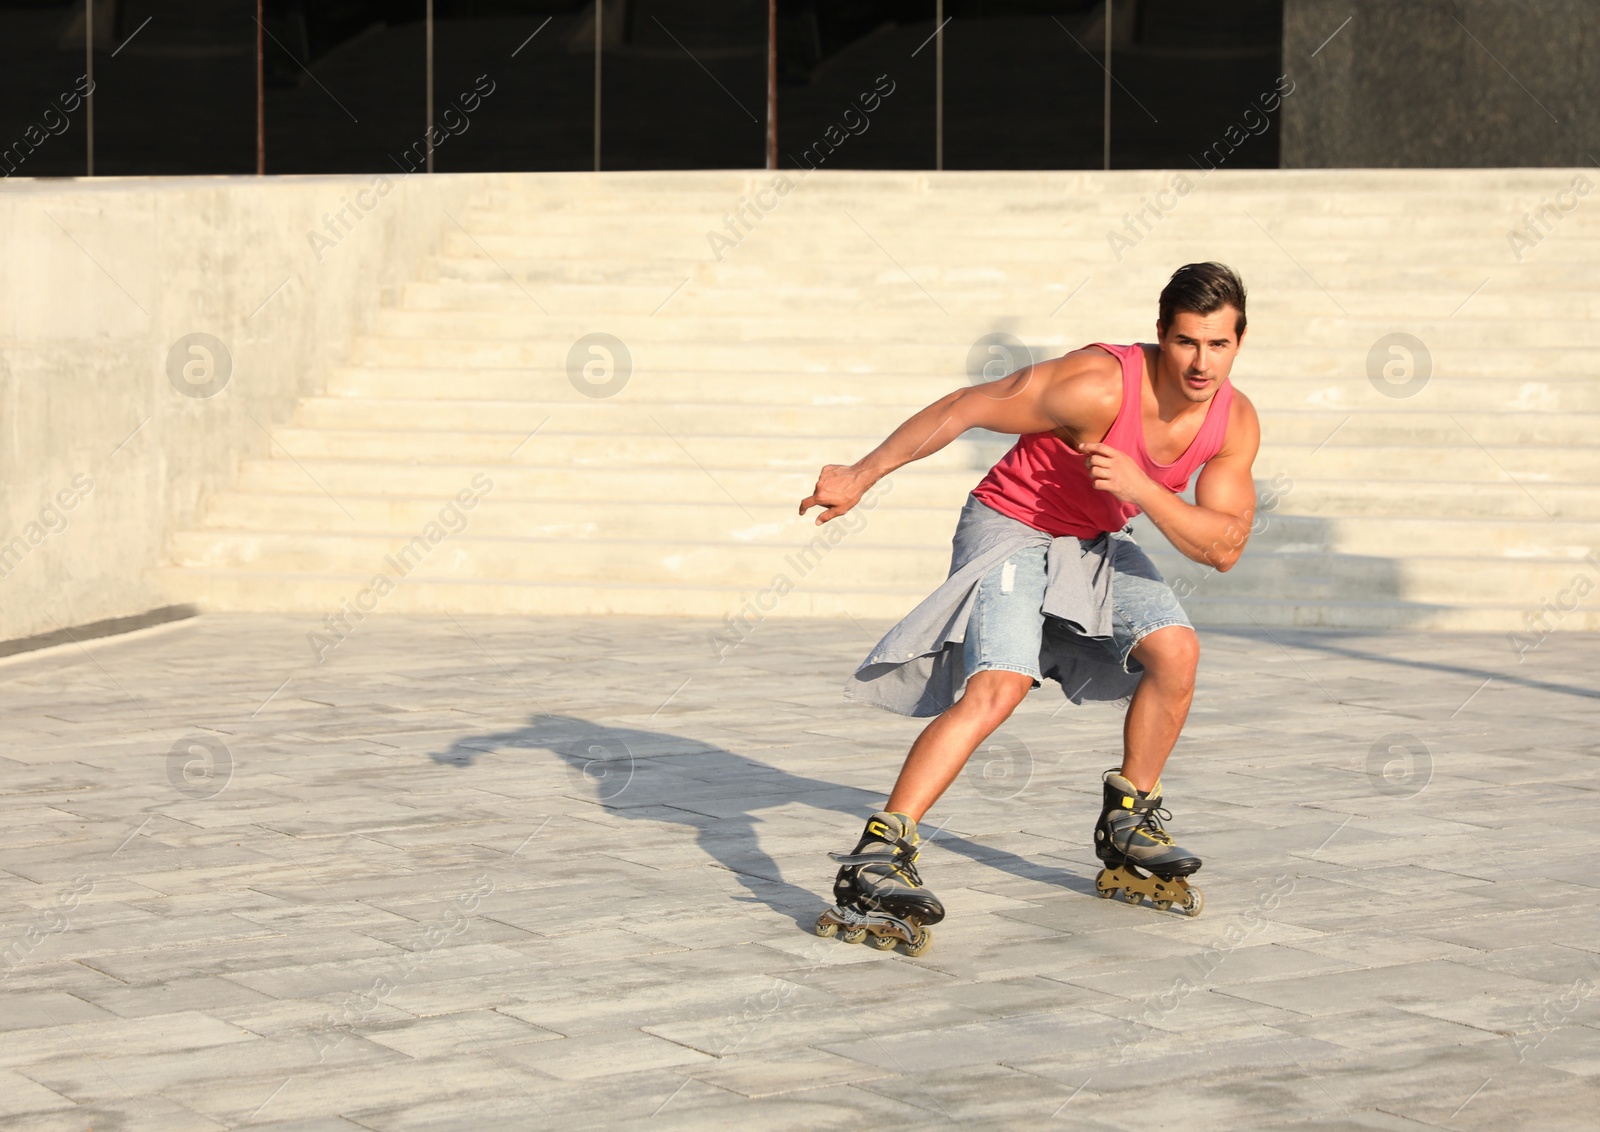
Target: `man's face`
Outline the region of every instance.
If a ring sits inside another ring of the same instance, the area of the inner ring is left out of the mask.
[[[1157,324],[1160,353],[1160,370],[1163,378],[1176,386],[1189,401],[1199,403],[1208,402],[1229,374],[1244,335],[1234,333],[1239,313],[1229,305],[1206,315],[1183,311],[1175,312],[1171,325]]]

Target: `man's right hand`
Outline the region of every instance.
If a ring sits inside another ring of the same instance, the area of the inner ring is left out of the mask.
[[[1029,366],[986,385],[964,387],[939,399],[904,422],[880,445],[855,465],[825,465],[812,494],[799,504],[802,516],[813,506],[825,508],[815,521],[819,525],[850,511],[877,481],[912,461],[938,452],[971,427],[1003,433],[1030,434],[1064,427],[1073,435],[1103,435],[1118,415],[1122,391],[1121,362],[1095,347]]]
[[[824,465],[812,494],[800,503],[799,514],[803,515],[815,505],[825,508],[814,521],[820,525],[849,511],[858,503],[874,481],[873,477],[852,465]]]

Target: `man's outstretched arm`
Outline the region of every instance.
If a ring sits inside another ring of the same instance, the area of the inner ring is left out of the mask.
[[[1085,444],[1079,447],[1086,455],[1096,488],[1112,492],[1121,501],[1137,504],[1175,548],[1186,557],[1225,572],[1237,562],[1250,535],[1257,503],[1251,467],[1260,444],[1259,423],[1254,407],[1243,394],[1235,393],[1227,435],[1222,448],[1202,469],[1196,483],[1196,503],[1191,504],[1145,475],[1132,458],[1103,444]]]
[[[816,505],[825,508],[815,521],[820,524],[848,512],[877,481],[908,463],[939,451],[970,428],[981,428],[1003,433],[1030,434],[1062,427],[1078,430],[1106,397],[1108,367],[1120,364],[1102,352],[1077,351],[1065,357],[1027,367],[1001,380],[952,392],[912,416],[869,454],[853,465],[825,465],[812,494],[800,503],[800,515]]]

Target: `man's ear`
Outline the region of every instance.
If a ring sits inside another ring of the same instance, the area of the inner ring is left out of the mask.
[[[1165,324],[1158,318],[1156,323],[1157,339],[1158,343],[1163,340],[1166,329]]]

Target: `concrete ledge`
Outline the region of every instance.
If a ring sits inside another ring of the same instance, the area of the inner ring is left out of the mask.
[[[298,399],[318,391],[389,293],[403,283],[465,200],[486,190],[484,176],[387,178],[381,197],[371,176],[270,178],[216,177],[4,181],[0,197],[0,405],[4,405],[8,442],[0,452],[0,572],[7,600],[0,604],[0,639],[31,637],[61,625],[120,620],[185,598],[165,591],[157,573],[170,533],[192,521],[204,497],[233,483],[240,459],[268,454]],[[211,360],[188,349],[200,334],[207,335]],[[194,380],[210,365],[216,389]]]

